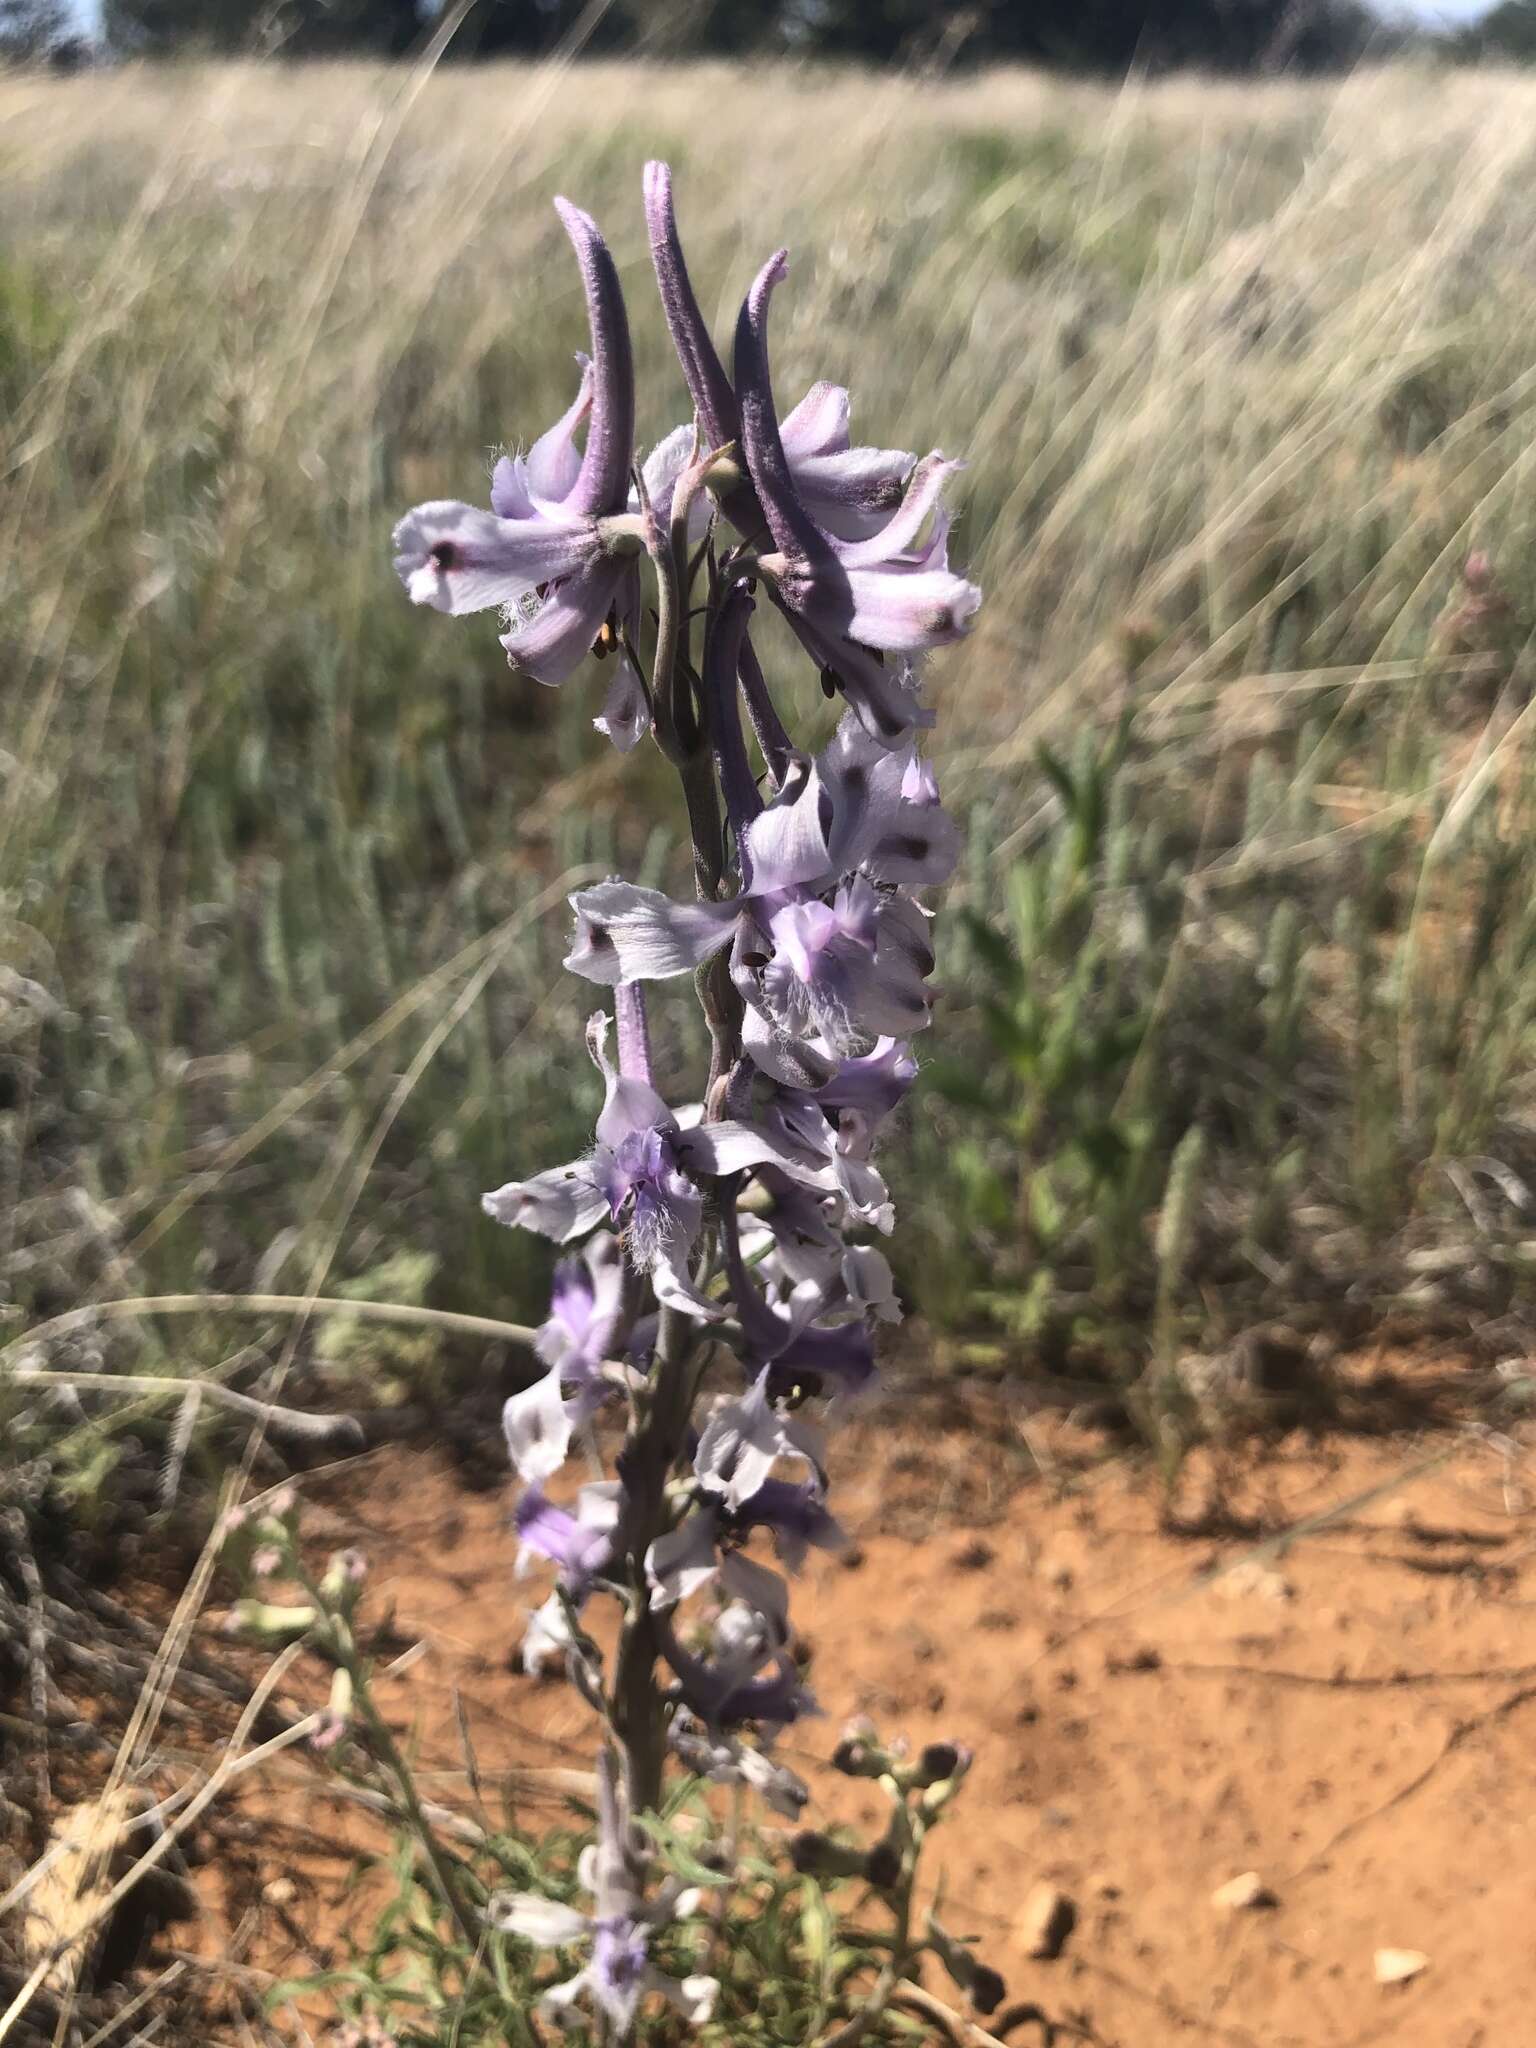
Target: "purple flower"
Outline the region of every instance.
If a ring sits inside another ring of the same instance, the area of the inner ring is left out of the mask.
[[[535,1349],[541,1361],[556,1370],[564,1384],[577,1386],[582,1418],[598,1405],[606,1389],[602,1375],[622,1316],[623,1270],[619,1246],[611,1236],[601,1233],[588,1243],[579,1257],[561,1260],[555,1268],[549,1317],[538,1332]]]
[[[828,1381],[834,1394],[853,1395],[866,1391],[876,1375],[871,1334],[863,1318],[864,1303],[851,1299],[841,1274],[830,1284],[805,1283],[796,1287],[785,1305],[771,1304],[757,1287],[743,1257],[737,1216],[728,1211],[722,1218],[722,1251],[749,1369],[762,1369],[754,1388],[774,1414],[773,1402],[797,1393],[824,1391]],[[737,1506],[772,1469],[772,1461],[760,1465],[751,1488],[734,1475],[728,1505]],[[856,1317],[819,1325],[817,1318],[851,1310]],[[694,1468],[705,1486],[711,1484],[703,1472],[704,1442]]]
[[[781,424],[781,438],[791,477],[811,517],[830,533],[851,540],[865,538],[896,511],[915,459],[910,452],[851,446],[849,393],[826,381],[816,383]],[[644,197],[654,265],[665,315],[707,446],[715,451],[741,439],[742,423],[737,398],[705,323],[687,268],[674,215],[670,170],[664,163],[650,162],[644,170]],[[755,539],[766,523],[751,484],[746,478],[721,492],[723,508],[738,530]]]
[[[848,719],[816,763],[797,762],[774,799],[740,829],[742,892],[733,902],[675,902],[657,891],[611,881],[573,895],[577,937],[565,965],[595,981],[615,985],[688,973],[730,942],[732,978],[749,1009],[744,1040],[755,1063],[775,1078],[790,1083],[807,1078],[795,1045],[807,1038],[825,1041],[835,1057],[858,1053],[871,1039],[911,1034],[929,1022],[929,1001],[923,985],[934,964],[923,914],[900,887],[945,880],[958,858],[958,833],[940,806],[905,794],[912,757],[908,752],[885,753]]]
[[[786,254],[780,251],[764,266],[743,304],[736,335],[735,376],[744,457],[776,551],[759,557],[759,567],[803,644],[876,740],[892,746],[915,726],[932,722],[901,675],[884,667],[885,653],[913,654],[961,637],[980,603],[980,591],[948,569],[948,520],[941,503],[942,486],[958,466],[935,452],[915,465],[899,505],[875,534],[849,542],[819,526],[795,481],[773,399],[767,349],[767,311],[772,290],[787,272]]]
[[[607,1084],[591,1154],[484,1195],[481,1205],[496,1221],[563,1241],[583,1233],[605,1217],[619,1225],[630,1264],[651,1277],[660,1301],[712,1318],[721,1312],[695,1290],[687,1269],[703,1222],[703,1198],[698,1182],[770,1162],[795,1175],[825,1173],[821,1165],[805,1166],[774,1132],[742,1121],[724,1120],[684,1128],[651,1084],[643,1029],[620,1038],[621,1065],[616,1071],[604,1051],[609,1019],[597,1012],[589,1022],[587,1045]],[[639,991],[619,990],[620,1018],[639,1009]],[[554,1428],[547,1392],[544,1397],[546,1434]]]
[[[767,1067],[771,1050],[779,1073],[788,1070],[791,1078],[777,1082],[759,1113],[763,1124],[799,1150],[807,1167],[818,1159],[829,1165],[838,1189],[854,1216],[887,1234],[895,1221],[884,1182],[870,1160],[880,1125],[900,1101],[917,1073],[908,1046],[886,1037],[868,1053],[840,1059],[824,1040],[809,1040],[793,1047],[751,1048],[760,1066]]]
[[[793,1771],[775,1761],[764,1747],[745,1744],[735,1736],[706,1729],[685,1706],[676,1707],[669,1730],[669,1744],[684,1766],[697,1776],[716,1783],[743,1784],[760,1793],[772,1810],[791,1820],[798,1817],[809,1800],[809,1789]]]
[[[493,473],[490,512],[450,500],[422,504],[406,515],[395,530],[396,567],[413,601],[455,614],[502,607],[510,623],[502,642],[512,663],[548,685],[564,682],[611,620],[637,619],[639,604],[637,557],[644,533],[628,508],[634,431],[634,377],[629,331],[619,279],[610,253],[591,217],[561,198],[555,204],[579,258],[593,344],[574,403],[525,457],[502,457]],[[578,454],[574,432],[586,421],[585,449]]]
[[[678,1680],[677,1697],[711,1729],[718,1730],[750,1722],[777,1727],[820,1710],[803,1684],[788,1648],[790,1634],[783,1581],[736,1551],[722,1559],[719,1577],[730,1598],[692,1648],[685,1646],[670,1614],[658,1616],[658,1639],[663,1656]]]
[[[766,1528],[773,1534],[777,1554],[790,1572],[801,1570],[808,1547],[831,1551],[847,1546],[847,1534],[828,1510],[821,1491],[814,1483],[798,1483],[770,1477],[740,1505],[731,1519],[738,1530]]]
[[[593,1895],[593,1913],[532,1893],[497,1894],[490,1901],[488,1916],[492,1927],[546,1949],[590,1944],[590,1961],[576,1975],[544,1991],[536,2006],[541,2016],[563,2027],[570,2024],[576,2002],[585,1995],[606,2016],[618,2039],[627,2039],[642,1997],[652,1993],[665,1997],[694,2026],[708,2022],[718,1995],[717,1979],[696,1975],[678,1981],[659,1970],[648,1959],[651,1932],[685,1912],[698,1895],[670,1883],[648,1902],[641,1895],[639,1859],[630,1839],[613,1754],[605,1749],[599,1760],[599,1830],[596,1843],[584,1852],[579,1865],[583,1883]]]
[[[821,1490],[825,1491],[825,1458],[822,1434],[811,1425],[780,1410],[772,1398],[768,1371],[762,1371],[744,1395],[718,1404],[701,1433],[694,1461],[694,1472],[705,1493],[716,1496],[727,1511],[737,1512],[763,1488],[781,1459],[804,1464]]]
[[[546,1558],[560,1566],[562,1586],[579,1605],[613,1556],[621,1505],[621,1490],[616,1482],[599,1482],[579,1490],[575,1514],[552,1505],[538,1485],[530,1485],[519,1500],[513,1522],[524,1550]]]
[[[683,1647],[670,1621],[662,1616],[657,1627],[662,1654],[678,1683],[678,1698],[712,1730],[727,1729],[750,1723],[780,1727],[820,1710],[804,1685],[793,1659],[783,1651],[752,1661],[752,1652],[734,1649],[721,1658],[698,1657]],[[764,1673],[761,1666],[771,1662],[771,1670]]]
[[[753,1057],[770,1072],[785,1072],[773,1055],[773,1041],[819,1037],[843,1054],[855,1052],[874,1037],[911,1034],[929,1023],[929,999],[922,984],[934,960],[912,906],[895,896],[881,894],[861,875],[840,883],[829,903],[816,898],[787,901],[770,911],[764,924],[737,946],[731,967],[738,990],[771,1030],[749,1042]],[[766,958],[758,941],[766,934]]]
[[[562,1397],[560,1368],[555,1367],[504,1403],[502,1419],[510,1460],[519,1477],[530,1487],[540,1487],[565,1464],[574,1427],[572,1410]]]
[[[846,1544],[846,1534],[825,1506],[819,1481],[795,1482],[768,1477],[734,1509],[709,1496],[676,1526],[652,1544],[646,1558],[647,1577],[657,1606],[677,1606],[716,1581],[757,1608],[765,1604],[763,1583],[772,1577],[733,1550],[721,1551],[723,1539],[742,1540],[758,1527],[771,1531],[780,1560],[793,1572],[801,1570],[808,1547],[834,1550]],[[782,1621],[785,1612],[781,1595],[771,1604]]]

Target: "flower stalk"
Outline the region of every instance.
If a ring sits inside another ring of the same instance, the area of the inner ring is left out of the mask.
[[[980,595],[949,568],[943,488],[959,464],[852,444],[847,393],[821,382],[781,418],[765,346],[768,299],[787,269],[782,251],[758,273],[738,323],[732,376],[707,331],[681,249],[666,167],[647,167],[644,200],[659,293],[695,414],[637,462],[632,351],[617,270],[594,221],[557,201],[582,271],[592,343],[575,402],[529,452],[498,464],[489,513],[453,503],[417,507],[396,530],[397,566],[412,598],[454,613],[503,605],[510,663],[549,685],[566,682],[586,651],[621,651],[598,728],[625,754],[649,731],[679,780],[694,878],[691,900],[613,880],[576,894],[571,970],[614,995],[617,1065],[605,1010],[591,1019],[587,1045],[606,1086],[591,1153],[485,1195],[493,1219],[570,1245],[537,1346],[545,1375],[506,1404],[523,1551],[557,1567],[557,1589],[531,1619],[522,1652],[530,1670],[560,1660],[603,1722],[592,1915],[516,1894],[496,1924],[540,1943],[590,1937],[591,1961],[540,2001],[553,2017],[590,2000],[606,2040],[627,2040],[640,2000],[654,1992],[693,2015],[712,2007],[712,1979],[666,1979],[647,1956],[675,1901],[644,1825],[663,1810],[669,1758],[797,1814],[805,1791],[772,1755],[778,1731],[816,1709],[796,1657],[786,1580],[809,1550],[843,1540],[828,1507],[824,1428],[874,1379],[873,1326],[900,1315],[888,1264],[866,1237],[893,1225],[874,1145],[917,1070],[906,1041],[930,1022],[927,889],[948,880],[960,842],[915,742],[932,718],[920,695],[925,652],[963,633]],[[912,1766],[883,1763],[897,1809],[887,1841],[849,1858],[818,1836],[827,1872],[856,1869],[892,1897],[898,1934],[865,2016],[851,2015],[839,2040],[868,2029],[909,1964],[912,1874],[923,1833],[943,1808],[945,1747]],[[691,1109],[670,1108],[655,1070],[643,986],[691,979],[709,1030],[710,1062]],[[816,714],[839,693],[847,711],[817,750],[791,737],[753,642],[761,588],[813,663]],[[554,1500],[570,1450],[621,1397],[629,1406],[614,1477]],[[603,1594],[621,1605],[618,1647],[606,1674],[580,1614]],[[642,565],[648,566],[655,626],[647,659]]]

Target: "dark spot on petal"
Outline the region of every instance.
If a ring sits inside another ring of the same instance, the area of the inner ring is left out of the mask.
[[[823,667],[820,676],[821,686],[824,696],[829,700],[835,697],[840,686],[840,679],[836,671],[829,667]]]
[[[459,565],[459,550],[457,544],[451,540],[443,539],[434,544],[429,551],[429,559],[440,571],[449,572]]]
[[[927,839],[913,835],[894,835],[880,841],[877,850],[878,855],[883,858],[898,857],[915,862],[923,860],[930,851],[930,843]]]

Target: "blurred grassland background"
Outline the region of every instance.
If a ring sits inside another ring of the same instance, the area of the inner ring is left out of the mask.
[[[892,1254],[942,1363],[1127,1373],[1270,1316],[1359,1325],[1397,1308],[1479,1329],[1518,1354],[1536,1255],[1536,911],[1529,755],[1536,386],[1536,81],[1410,66],[1317,83],[1172,81],[1115,91],[1009,72],[951,81],[756,67],[395,70],[270,65],[0,76],[0,1291],[17,1329],[96,1300],[216,1289],[360,1294],[538,1320],[548,1255],[480,1217],[479,1191],[580,1150],[597,1097],[579,1033],[592,991],[561,974],[565,888],[613,868],[684,886],[664,777],[593,736],[600,669],[553,693],[507,673],[490,618],[452,622],[408,605],[388,564],[392,520],[423,497],[483,497],[491,448],[532,438],[567,403],[584,331],[577,276],[548,201],[563,190],[598,215],[632,292],[646,439],[683,417],[684,396],[651,295],[638,183],[646,156],[671,159],[692,270],[723,337],[756,263],[787,241],[792,280],[775,302],[777,384],[787,404],[818,376],[850,384],[859,439],[966,454],[957,554],[988,593],[975,636],[934,663],[940,778],[971,848],[939,926],[943,999],[891,1168],[904,1211]],[[76,1341],[78,1357],[210,1371],[249,1333],[209,1320],[120,1322]],[[351,1341],[322,1337],[332,1364],[386,1390],[443,1375],[454,1360],[428,1337]]]

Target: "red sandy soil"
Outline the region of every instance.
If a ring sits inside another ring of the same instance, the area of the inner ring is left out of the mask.
[[[1003,1396],[938,1396],[846,1431],[833,1442],[838,1505],[859,1547],[809,1568],[795,1605],[825,1717],[792,1730],[783,1751],[828,1808],[852,1819],[862,1792],[824,1767],[842,1721],[859,1712],[916,1743],[944,1736],[976,1749],[972,1778],[929,1853],[947,1869],[947,1924],[977,1932],[1010,1991],[1122,2048],[1208,2042],[1239,2048],[1517,2048],[1536,2041],[1536,1514],[1521,1445],[1464,1429],[1306,1439],[1190,1457],[1171,1501],[1148,1465]],[[543,1579],[516,1580],[509,1491],[471,1492],[443,1459],[389,1449],[305,1482],[306,1530],[319,1546],[355,1542],[371,1559],[370,1600],[422,1654],[384,1696],[391,1717],[418,1730],[428,1794],[449,1803],[468,1799],[457,1699],[492,1809],[498,1773],[515,1766],[590,1764],[591,1716],[573,1691],[514,1669],[521,1614],[544,1595]],[[367,1905],[339,1891],[372,1821],[327,1799],[323,1774],[284,1758],[245,1814],[271,1879],[239,1933],[244,1953],[281,1972],[342,1959],[341,1932]],[[1026,1894],[1044,1879],[1073,1899],[1078,1922],[1058,1960],[1031,1961],[1018,1923]],[[1372,1960],[1380,1948],[1423,1950],[1429,1964],[1411,1983],[1378,1986]],[[1234,1913],[1212,1903],[1217,1886],[1254,1870],[1274,1903]]]

